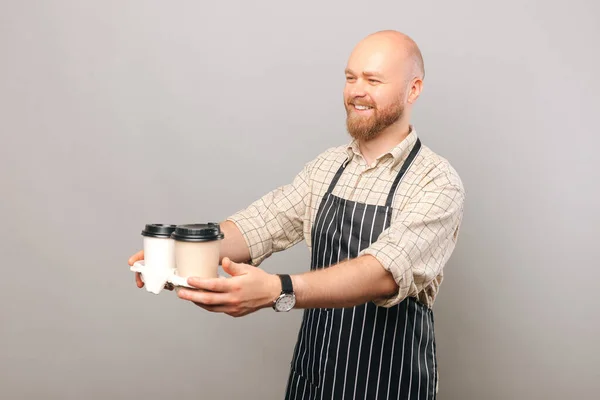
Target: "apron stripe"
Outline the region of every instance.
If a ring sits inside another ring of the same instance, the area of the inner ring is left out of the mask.
[[[385,213],[384,221],[383,226],[385,227],[387,226],[387,222],[388,216],[390,212],[390,210],[391,210],[389,206],[386,206]]]
[[[315,264],[316,253],[318,255],[318,251],[314,251],[315,246],[317,246],[317,241],[320,240],[320,236],[321,230],[319,229],[319,225],[322,221],[324,212],[322,211],[326,208],[326,204],[330,201],[330,197],[328,194],[324,199],[325,203],[325,207],[319,209],[315,218],[315,223],[313,228],[311,231],[311,245],[313,249],[311,253],[311,270]]]
[[[432,354],[433,366],[433,377],[432,381],[433,387],[433,400],[437,399],[438,381],[439,376],[437,366],[436,348],[436,344],[434,340],[432,340],[432,348],[433,356]],[[433,336],[434,328],[434,323],[433,314],[430,314],[432,334]]]
[[[416,334],[416,330],[417,324],[416,326],[417,314],[416,304],[415,302],[414,311],[413,331],[412,338],[411,350],[410,369],[409,381],[408,392],[408,397],[409,399],[411,395],[413,372],[413,368],[414,362],[413,364],[414,352],[414,342]]]
[[[383,342],[381,348],[381,352],[379,358],[379,367],[378,371],[377,386],[376,384],[377,389],[375,395],[375,399],[379,398],[378,397],[380,385],[381,375],[381,370],[385,345],[385,341],[387,334],[386,335],[387,329],[387,325],[389,314],[389,308],[386,308],[386,315],[385,320],[384,331]]]
[[[296,375],[296,385],[294,387],[294,400],[296,400],[298,397],[298,387],[300,380],[300,376],[298,375]]]
[[[349,228],[352,232],[352,227],[354,215],[354,210],[349,224],[345,221],[346,206],[347,202],[344,199],[344,210],[342,214],[342,218],[340,222],[340,232],[338,246],[338,250],[337,263],[341,263],[341,253],[342,245],[342,237],[344,237],[344,228]],[[341,345],[342,339],[342,331],[348,332],[348,328],[344,326],[344,310],[342,310],[341,320],[340,322],[341,328],[339,331],[337,346],[336,357],[334,368],[336,372],[338,369],[339,353]],[[333,389],[332,395],[333,399],[335,394],[336,381],[338,373],[335,373],[332,385]],[[350,329],[350,336],[352,332]],[[351,234],[347,237],[351,237]],[[355,210],[356,203],[354,208]],[[345,370],[344,375],[345,377]],[[349,350],[349,344],[348,347]]]
[[[289,398],[293,398],[290,396],[292,396],[293,390],[296,384],[298,377],[299,376],[295,373],[293,373],[292,380],[291,380],[289,388],[290,390]]]
[[[354,332],[354,322],[356,310],[356,307],[352,307],[352,317],[349,332],[350,332],[349,337],[346,355],[346,359],[344,371],[344,379],[342,385],[342,398],[344,398],[346,389],[346,385],[348,372],[348,362],[350,357],[350,353],[352,342],[352,336]],[[351,258],[351,254],[352,234],[354,226],[354,220],[356,209],[357,203],[354,204],[350,221],[350,231],[348,237],[348,243],[347,250],[345,258]]]
[[[320,338],[322,337],[323,339],[322,343],[321,350],[319,365],[319,371],[318,378],[320,381],[322,366],[322,361],[324,346],[325,342],[324,337],[325,339],[325,334],[322,335],[324,336],[319,336]],[[325,329],[323,330],[325,331],[328,329],[327,328],[329,321],[329,313],[326,313]]]
[[[365,220],[361,226],[362,236],[362,240],[359,240],[358,247],[354,257],[357,257],[358,255],[363,249],[368,248],[370,244],[367,240],[371,238],[371,234],[373,233],[373,236],[378,236],[374,230],[377,228],[376,221],[373,214],[375,206],[365,206]]]
[[[318,265],[321,265],[319,259],[321,243],[323,238],[322,232],[324,225],[326,222],[330,211],[333,205],[333,199],[331,195],[328,195],[328,198],[327,203],[329,203],[329,209],[327,210],[325,218],[324,218],[320,229],[318,232],[318,243],[317,252],[315,253],[316,259],[313,260],[313,265],[311,269],[315,268],[316,269]],[[314,242],[313,245],[314,247]]]
[[[407,328],[409,317],[409,310],[410,310],[408,301],[405,302],[406,306],[406,312],[404,315],[405,320],[403,338],[401,364],[398,380],[398,400],[400,400],[401,392],[401,386],[403,374],[404,360],[405,356],[406,342],[406,336]]]
[[[389,399],[390,397],[390,390],[392,379],[392,373],[394,364],[393,363],[395,351],[395,346],[397,329],[399,313],[399,306],[397,306],[393,309],[395,309],[396,318],[395,319],[393,336],[392,343],[392,348],[390,352],[390,360],[389,373],[387,389],[386,397],[384,398]]]
[[[370,240],[368,241],[371,243],[373,243],[373,234],[376,221],[376,218],[373,218],[373,219],[369,236]],[[375,210],[374,213],[376,216],[377,212],[378,206],[375,206]],[[360,250],[359,248],[359,252],[360,254]]]
[[[371,369],[371,364],[374,347],[374,342],[376,346],[378,344],[375,342],[378,323],[381,318],[378,319],[379,307],[375,307],[372,303],[368,303],[367,308],[372,310],[374,307],[375,313],[373,319],[373,324],[370,324],[373,328],[371,332],[371,340],[369,348],[367,365],[367,369],[365,377],[365,381],[364,399],[373,398],[373,394],[369,392],[369,388]],[[375,224],[376,220],[375,215],[375,210],[371,213],[367,213],[372,222],[371,228],[369,232],[369,239],[371,243],[372,238],[373,228]],[[366,205],[366,210],[369,211],[370,206]],[[359,253],[360,251],[360,245],[359,247]]]
[[[319,335],[318,327],[322,326],[321,325],[321,318],[323,313],[319,310],[312,310],[313,322],[316,314],[317,316],[317,322],[314,329],[311,332],[314,330],[314,336],[312,342],[312,352],[309,353],[309,357],[306,365],[308,366],[310,363],[310,376],[311,382],[319,382],[319,375],[314,375],[317,370],[315,367],[315,362],[317,358],[317,346],[320,341],[321,336],[317,336]],[[320,364],[316,366],[320,368]],[[310,341],[309,343],[309,350],[310,348]]]
[[[309,349],[309,356],[306,365],[311,365],[311,370],[310,376],[311,382],[317,382],[319,377],[314,376],[315,367],[314,369],[316,357],[317,351],[316,353],[317,345],[317,333],[316,331],[313,338],[313,333],[319,325],[320,323],[322,313],[316,310],[311,311],[312,321],[314,323],[315,314],[318,314],[315,329],[311,329],[311,338],[312,340],[309,340],[307,348],[310,349],[311,347],[311,341],[312,341],[312,347],[313,351],[311,353]]]
[[[420,329],[420,335],[417,353],[419,376],[418,382],[417,399],[421,398],[420,392],[421,394],[421,378],[420,380],[421,374],[421,346],[423,334],[423,318],[425,313],[421,311]]]
[[[371,367],[371,360],[373,348],[373,343],[375,338],[375,334],[378,320],[377,317],[379,311],[379,307],[378,306],[375,310],[375,324],[372,332],[368,363],[366,364],[368,365],[366,379],[366,383],[365,394],[364,399],[366,400],[367,398],[368,391],[369,385],[369,375]]]
[[[344,377],[342,393],[342,398],[345,398],[346,386],[348,371],[348,362],[350,358],[350,353],[352,341],[352,336],[354,324],[355,315],[356,311],[356,307],[352,307],[352,318],[350,328],[350,335],[347,352],[346,357],[346,361],[344,373]]]
[[[333,204],[336,204],[332,217],[329,222],[325,235],[325,247],[323,253],[322,252],[323,257],[318,265],[320,268],[324,268],[327,266],[331,265],[331,258],[332,252],[331,247],[333,246],[333,242],[334,238],[333,235],[329,235],[330,230],[332,226],[336,220],[337,215],[339,211],[339,202],[334,197]],[[330,259],[329,264],[326,265],[325,262],[326,259]],[[327,251],[329,246],[329,252]],[[336,227],[337,230],[337,224]]]
[[[336,372],[339,358],[339,351],[341,346],[342,332],[345,329],[341,329],[339,330],[338,339],[338,343],[336,355],[336,359],[334,369]],[[336,373],[333,380],[332,385],[332,398],[336,398],[335,397],[336,379],[338,374]],[[340,325],[343,327],[344,325],[344,315],[345,309],[343,309],[342,308]]]
[[[292,371],[291,369],[290,374],[288,377],[288,381],[286,386],[285,384],[285,398],[288,399],[290,398],[290,385],[292,378],[295,374],[294,372],[293,365],[292,366]]]
[[[290,399],[291,397],[293,392],[294,386],[295,388],[295,383],[298,377],[299,376],[295,373],[294,373],[291,381],[290,388]]]
[[[311,317],[311,322],[309,328],[309,338],[314,337],[314,347],[316,350],[317,340],[321,338],[325,333],[319,331],[321,315],[321,311],[317,309],[309,310],[308,311]],[[321,210],[321,217],[324,213],[325,217],[322,222],[320,230],[317,225],[318,248],[320,249],[321,243],[323,236],[322,232],[334,202],[333,196],[329,195],[328,194],[325,206],[330,205],[326,213],[322,212],[326,209],[324,206]],[[320,371],[317,377],[314,375],[315,371],[314,365],[316,358],[316,351],[307,354],[309,354],[307,363],[302,362],[301,366],[302,370],[307,369],[312,357],[312,366],[310,374],[311,382],[318,382],[320,378]],[[320,253],[319,249],[316,253],[316,258],[313,257],[313,261],[311,269],[316,269],[321,263],[318,256]],[[318,314],[318,318],[316,326],[314,323],[314,317],[317,312]],[[310,347],[305,345],[305,353]],[[305,376],[310,375],[305,372]],[[319,366],[319,372],[320,370],[320,364]]]
[[[303,342],[306,335],[304,332],[305,332],[309,329],[309,325],[307,322],[309,317],[309,313],[305,312],[304,313],[303,318],[303,322],[301,326],[301,336],[299,340],[298,350],[302,349]],[[296,359],[293,364],[297,364],[298,356],[300,355],[300,351],[298,351],[296,355]],[[303,374],[306,371],[302,371]]]
[[[365,323],[367,319],[367,306],[365,305],[360,306],[364,309],[364,312],[362,320],[361,337],[360,335],[359,344],[358,355],[355,359],[359,358],[361,353],[362,347],[364,330],[365,326]],[[354,387],[354,394],[353,399],[356,399],[357,385],[359,381],[359,371],[360,363],[356,363],[356,373]]]
[[[352,234],[354,226],[354,218],[356,210],[357,203],[355,203],[353,208],[350,225],[350,231],[347,242],[348,242],[346,258],[350,258],[352,257],[351,250],[352,238]],[[364,217],[364,212],[363,215]]]
[[[427,361],[428,357],[426,355],[425,360],[425,364],[427,379],[427,383],[426,394],[425,399],[429,399],[429,385],[430,379],[429,370]],[[428,314],[427,321],[427,338],[425,346],[425,352],[427,355],[428,348],[429,348],[430,328],[431,330],[429,321],[430,319]]]
[[[337,257],[335,261],[333,257],[334,255],[333,242],[332,246],[329,265],[334,265],[339,263],[340,261],[341,239],[343,235],[344,223],[344,219],[346,211],[346,199],[343,204],[344,204],[341,219],[336,220],[336,229],[332,237],[332,243],[335,238],[336,234],[338,231],[338,226],[340,231],[338,236],[339,236],[337,248],[338,248]],[[343,330],[344,311],[342,308],[342,313],[340,318],[339,329],[338,327],[339,334],[336,342],[334,336],[334,341],[333,348],[336,349],[336,359],[334,369],[337,371],[337,363],[339,355],[339,350],[341,338],[341,334]],[[335,381],[337,377],[337,372],[333,378],[332,389],[335,387]],[[333,329],[331,329],[330,334],[330,339],[332,334]],[[339,211],[337,215],[339,218]],[[329,355],[329,349],[328,352]]]
[[[359,341],[359,347],[357,356],[353,359],[359,358],[362,350],[363,339],[365,324],[367,317],[367,306],[363,304],[364,312],[362,322],[361,335]],[[363,214],[361,219],[361,223],[358,230],[359,234],[359,238],[356,245],[353,247],[358,248],[357,255],[361,250],[362,236],[364,221],[366,213],[367,207],[363,207]],[[357,386],[359,379],[359,369],[360,363],[357,363],[356,368],[356,372],[354,388],[354,400],[356,397],[356,392]],[[356,254],[351,253],[350,257],[356,257]],[[349,237],[349,242],[352,242],[353,237]]]
[[[335,253],[334,244],[336,235],[338,232],[338,223],[339,211],[337,208],[335,214],[334,212],[334,217],[331,221],[330,228],[332,223],[334,223],[335,227],[334,231],[331,237],[331,241],[329,251],[329,261],[327,265],[328,267],[337,263],[333,258]],[[326,249],[327,249],[327,239],[326,241]],[[326,251],[325,249],[325,254],[327,254],[327,250]],[[329,227],[328,230],[329,232]],[[341,233],[340,236],[341,238]]]
[[[301,398],[305,398],[306,389],[307,383],[307,379],[303,379],[304,381],[302,396]]]
[[[344,200],[344,210],[342,214],[342,218],[340,222],[340,231],[338,243],[338,248],[337,263],[340,263],[342,259],[340,258],[341,254],[342,244],[343,230],[346,224],[344,223],[345,219],[346,207],[346,200]]]
[[[304,345],[304,354],[302,357],[302,364],[304,373],[306,378],[310,377],[309,376],[308,366],[311,361],[311,357],[314,362],[314,353],[310,352],[310,347],[311,341],[316,343],[317,339],[317,334],[316,330],[319,325],[318,318],[321,318],[321,313],[313,309],[310,313],[310,321],[308,337],[308,341]],[[315,325],[315,315],[317,315],[317,322]],[[311,382],[315,382],[314,378]],[[304,357],[308,354],[307,358]],[[317,345],[315,343],[313,347]],[[306,363],[303,361],[306,359]]]
[[[329,330],[328,338],[326,355],[325,362],[325,368],[327,364],[329,357],[329,351],[333,329],[333,327],[335,323],[335,313],[329,313],[328,311],[327,315],[331,314],[331,322]],[[325,386],[327,374],[323,374],[322,378],[321,399],[322,400],[323,400],[326,386]]]

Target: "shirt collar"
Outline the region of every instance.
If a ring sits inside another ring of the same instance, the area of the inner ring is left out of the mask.
[[[407,158],[418,137],[416,131],[412,125],[410,127],[410,132],[406,138],[393,148],[378,157],[375,162],[378,163],[385,158],[390,157],[394,160],[389,164],[389,168],[392,169]],[[346,163],[353,159],[355,155],[361,156],[358,142],[355,138],[347,145],[346,150],[348,157]]]

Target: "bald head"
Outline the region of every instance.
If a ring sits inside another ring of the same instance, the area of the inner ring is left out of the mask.
[[[360,52],[363,57],[367,54],[379,53],[381,56],[386,58],[385,62],[390,64],[390,68],[397,68],[397,71],[401,70],[406,81],[416,78],[423,80],[425,75],[423,58],[420,50],[415,41],[406,34],[392,30],[383,30],[369,35],[359,42],[352,53]]]

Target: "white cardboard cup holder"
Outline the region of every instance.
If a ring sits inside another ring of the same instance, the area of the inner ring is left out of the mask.
[[[166,269],[155,269],[146,267],[144,259],[134,263],[129,269],[134,272],[139,272],[144,283],[147,291],[158,294],[162,291],[167,283],[171,283],[175,286],[186,287],[194,289],[193,286],[188,285],[187,278],[178,276],[175,269],[168,268]]]

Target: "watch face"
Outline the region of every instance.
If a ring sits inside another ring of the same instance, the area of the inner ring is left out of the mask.
[[[279,311],[288,311],[292,309],[294,307],[295,303],[295,296],[292,294],[284,294],[277,300],[276,305],[276,310]]]

